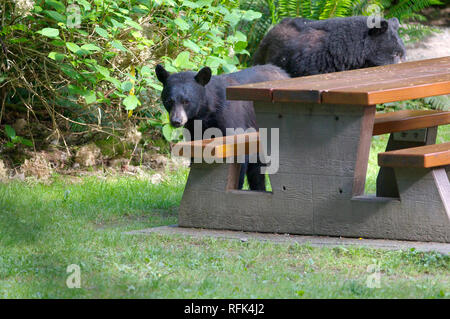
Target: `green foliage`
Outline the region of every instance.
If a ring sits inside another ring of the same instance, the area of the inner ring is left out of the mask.
[[[447,111],[449,110],[450,102],[450,95],[443,95],[441,96],[436,96],[424,98],[402,101],[394,102],[377,105],[377,111],[395,111],[405,109],[431,109]]]
[[[369,5],[379,5],[379,2],[374,0],[320,0],[278,0],[278,14],[279,18],[290,17],[303,17],[309,19],[318,20],[327,19],[335,17],[345,17],[355,15],[370,14],[366,11]]]
[[[6,147],[11,148],[13,148],[15,145],[20,144],[27,146],[32,147],[33,145],[32,141],[17,135],[16,134],[15,129],[8,125],[5,125],[5,133],[9,140],[6,144]]]
[[[402,257],[410,262],[425,268],[432,267],[440,268],[445,269],[448,265],[450,261],[450,256],[439,253],[434,251],[428,252],[418,251],[414,248],[412,248],[408,251],[404,251]]]
[[[443,96],[438,96],[428,97],[423,99],[424,103],[429,105],[431,107],[429,108],[446,111],[450,111],[450,95],[441,95]]]
[[[425,18],[417,12],[429,6],[441,4],[440,0],[402,0],[398,1],[390,0],[278,0],[278,17],[294,17],[299,16],[310,19],[319,20],[337,17],[345,17],[355,15],[370,15],[374,9],[378,6],[382,14],[383,12],[386,18],[397,17],[402,23],[412,19],[416,20]]]
[[[438,0],[402,0],[398,1],[394,0],[381,0],[382,7],[384,8],[385,16],[387,18],[397,17],[401,23],[411,22],[407,24],[403,24],[399,31],[400,36],[404,39],[405,42],[415,42],[432,33],[437,31],[437,29],[418,23],[418,22],[427,21],[425,17],[419,13],[422,10],[433,5],[438,5],[443,3]]]
[[[244,10],[251,9],[261,12],[262,16],[261,18],[255,21],[248,22],[244,21],[239,24],[238,30],[244,34],[247,35],[248,43],[247,49],[250,55],[241,55],[240,60],[243,65],[248,64],[251,59],[251,55],[255,52],[258,47],[260,42],[269,28],[278,21],[276,6],[276,1],[272,0],[244,0],[240,2],[240,8]]]
[[[123,121],[158,117],[165,112],[158,102],[161,86],[154,74],[154,66],[162,61],[170,72],[210,66],[214,74],[236,71],[239,65],[238,55],[247,55],[247,37],[236,28],[241,21],[252,21],[261,17],[260,12],[238,9],[239,1],[202,0],[198,1],[172,0],[37,0],[32,8],[20,8],[16,2],[3,3],[0,12],[0,20],[5,21],[0,30],[1,45],[5,53],[0,62],[0,79],[8,94],[6,102],[11,104],[17,87],[23,87],[25,92],[16,96],[16,103],[24,104],[37,113],[47,112],[55,129],[59,127],[57,123],[61,120],[70,121],[73,130],[89,127],[100,129],[120,127]]]
[[[430,6],[442,4],[442,2],[438,0],[399,0],[401,1],[393,0],[381,0],[383,8],[386,10],[386,17],[397,17],[401,21],[406,21],[411,19],[418,20],[423,20],[425,19],[423,15],[419,14],[420,11]]]
[[[177,141],[182,139],[182,128],[177,128],[173,127],[170,123],[169,114],[166,112],[162,112],[157,118],[153,119],[149,119],[147,123],[151,127],[156,127],[161,128],[162,133],[164,137],[167,141]]]

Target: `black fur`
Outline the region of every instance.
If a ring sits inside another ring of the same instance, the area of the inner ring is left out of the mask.
[[[211,71],[207,66],[196,73],[190,71],[170,74],[159,64],[155,71],[159,80],[163,85],[163,90],[161,95],[162,101],[170,116],[170,120],[173,126],[183,126],[188,129],[194,139],[194,120],[201,120],[203,132],[209,128],[219,128],[225,137],[227,128],[241,128],[245,130],[249,128],[258,129],[252,102],[248,101],[226,101],[226,87],[235,85],[290,78],[284,70],[272,65],[265,65],[252,67],[238,72],[216,76],[211,76]],[[261,163],[250,163],[242,164],[239,188],[242,188],[245,173],[251,190],[265,190],[265,176],[260,173]]]
[[[293,77],[341,71],[397,63],[404,59],[406,54],[404,45],[398,34],[399,21],[395,18],[387,20],[381,19],[379,27],[370,28],[366,25],[368,17],[349,17],[316,21],[299,18],[287,18],[270,30],[261,43],[254,57],[254,64],[260,64],[271,63],[284,69]]]

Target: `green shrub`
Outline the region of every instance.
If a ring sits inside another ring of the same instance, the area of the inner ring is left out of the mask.
[[[98,131],[118,132],[129,121],[136,121],[163,117],[164,111],[157,102],[161,88],[154,74],[155,63],[163,62],[168,70],[173,72],[185,69],[196,69],[205,65],[210,66],[214,73],[235,71],[239,65],[238,54],[247,54],[247,37],[235,29],[241,20],[251,21],[260,17],[260,13],[250,10],[240,10],[238,1],[201,0],[197,1],[178,0],[35,0],[23,0],[5,1],[1,2],[0,19],[3,23],[0,32],[2,53],[0,63],[0,85],[5,98],[0,101],[2,109],[13,109],[30,112],[38,119],[50,120],[53,130],[59,131],[63,121],[69,124],[70,131],[82,131],[88,128]]]

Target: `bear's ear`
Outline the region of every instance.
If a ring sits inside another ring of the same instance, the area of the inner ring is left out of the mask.
[[[395,17],[393,18],[392,18],[388,20],[390,26],[391,25],[395,30],[399,30],[398,29],[400,25],[399,20]]]
[[[379,26],[375,25],[374,27],[370,28],[368,33],[370,37],[371,36],[375,36],[380,35],[386,32],[388,28],[388,22],[385,20],[381,20]]]
[[[194,79],[195,77],[196,82],[203,86],[204,86],[209,83],[212,73],[211,69],[208,67],[204,67],[195,75]]]
[[[159,81],[164,85],[166,84],[167,80],[168,76],[169,78],[170,73],[166,71],[164,67],[160,64],[158,64],[155,69],[156,74]]]

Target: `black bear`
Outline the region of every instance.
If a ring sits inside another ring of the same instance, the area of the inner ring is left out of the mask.
[[[204,67],[197,73],[189,71],[171,74],[165,70],[162,65],[157,65],[155,69],[158,80],[163,84],[163,90],[161,96],[163,104],[168,112],[171,124],[176,127],[184,126],[194,138],[194,120],[201,120],[203,132],[209,128],[218,128],[225,137],[227,128],[241,128],[245,130],[249,128],[258,129],[252,102],[248,101],[226,101],[226,87],[235,85],[285,79],[289,77],[285,71],[273,65],[264,65],[252,67],[238,72],[216,76],[212,76],[210,67]],[[246,163],[242,164],[238,188],[242,189],[245,173],[251,190],[265,190],[265,176],[260,173],[261,163],[249,163],[247,158]]]
[[[317,21],[300,18],[286,18],[268,32],[261,42],[253,60],[255,64],[261,64],[272,63],[284,69],[293,77],[335,72],[397,63],[404,59],[406,54],[404,45],[398,34],[399,22],[397,18],[374,20],[370,17],[349,17],[347,18],[336,18]]]

